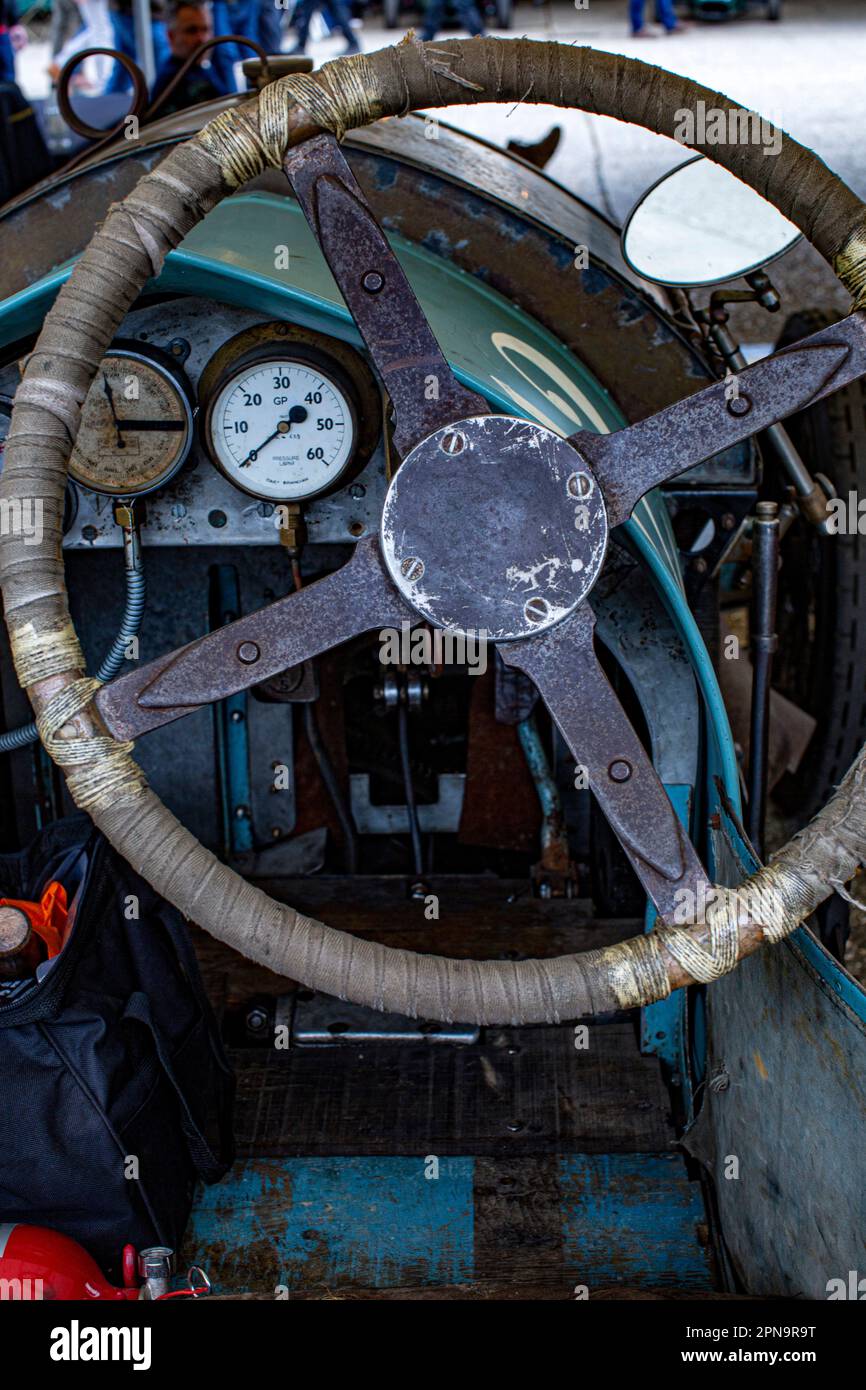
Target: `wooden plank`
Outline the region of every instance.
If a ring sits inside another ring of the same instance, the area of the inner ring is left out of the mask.
[[[323,1047],[236,1049],[231,1053],[238,1077],[236,1132],[240,1156],[421,1153],[493,1155],[565,1151],[630,1152],[665,1149],[673,1140],[668,1101],[656,1059],[640,1056],[631,1023],[589,1025],[588,1048],[577,1051],[571,1026],[487,1030],[478,1044],[339,1044]]]
[[[689,1181],[682,1158],[674,1153],[612,1156],[571,1155],[498,1160],[421,1157],[258,1159],[238,1165],[230,1178],[199,1195],[181,1259],[206,1267],[218,1293],[253,1293],[263,1297],[345,1298],[378,1296],[441,1297],[633,1298],[662,1293],[710,1294],[713,1290],[712,1270],[702,1238],[703,1216],[699,1185]]]

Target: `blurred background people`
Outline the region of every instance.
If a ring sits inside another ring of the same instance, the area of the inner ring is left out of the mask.
[[[178,74],[183,65],[199,46],[213,36],[213,22],[209,6],[189,0],[175,0],[168,9],[167,26],[169,54],[157,74],[150,98],[154,102],[166,89]],[[231,63],[221,51],[232,46],[218,44],[186,73],[157,114],[161,116],[232,93],[237,90]]]
[[[478,36],[485,32],[484,24],[480,13],[473,0],[454,0],[454,6],[462,26],[472,36]],[[445,0],[428,0],[422,37],[426,41],[432,41],[442,26],[445,4]]]
[[[49,39],[52,59],[56,59],[62,48],[76,35],[83,25],[81,15],[75,0],[52,0]]]
[[[686,27],[679,22],[675,13],[673,0],[655,0],[655,14],[656,22],[662,25],[667,33],[682,33]],[[652,31],[645,28],[644,20],[645,0],[629,0],[630,18],[633,37],[652,37]]]
[[[83,25],[60,49],[53,57],[48,69],[51,79],[55,82],[62,68],[71,57],[85,49],[99,47],[112,48],[112,31],[108,11],[108,0],[79,0],[78,7]],[[108,80],[111,63],[109,59],[100,57],[93,60],[93,70],[96,82],[101,86]]]
[[[142,65],[137,52],[133,6],[133,0],[109,0],[109,16],[113,33],[112,47]],[[171,54],[163,14],[162,0],[151,0],[151,26],[155,71],[157,75]],[[106,89],[106,94],[128,91],[131,87],[131,78],[122,64],[115,62]]]
[[[216,34],[237,34],[258,42],[267,54],[279,54],[282,46],[282,20],[287,10],[276,5],[275,0],[214,0],[213,9],[214,30]],[[224,45],[230,61],[235,63],[255,56],[252,50],[233,45]]]
[[[294,55],[304,54],[306,50],[311,22],[316,11],[324,8],[320,0],[298,0],[292,16],[292,24],[296,33],[296,44],[288,51]],[[360,53],[360,46],[351,25],[349,9],[344,0],[328,0],[327,9],[331,29],[342,33],[346,40],[346,47],[342,54]]]

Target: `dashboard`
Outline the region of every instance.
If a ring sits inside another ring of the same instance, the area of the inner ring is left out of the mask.
[[[117,500],[137,499],[144,545],[279,544],[280,531],[301,508],[310,543],[351,542],[376,531],[388,481],[383,396],[362,354],[338,338],[211,300],[186,298],[152,302],[130,313],[102,363],[85,403],[78,438],[71,457],[64,549],[120,547],[123,536],[113,517]],[[17,366],[0,374],[0,393],[10,398],[17,384]]]

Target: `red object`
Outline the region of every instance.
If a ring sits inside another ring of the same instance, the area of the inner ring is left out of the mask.
[[[53,1300],[133,1300],[139,1297],[139,1287],[118,1288],[108,1282],[90,1255],[71,1238],[46,1228],[18,1223],[9,1225],[0,1224],[0,1297],[30,1301]],[[134,1252],[128,1245],[124,1250],[124,1278],[134,1277]]]
[[[60,882],[54,880],[47,886],[39,903],[5,898],[0,899],[0,907],[5,906],[16,908],[27,916],[33,931],[40,936],[46,946],[48,959],[56,957],[62,951],[66,935],[68,914],[66,890]]]

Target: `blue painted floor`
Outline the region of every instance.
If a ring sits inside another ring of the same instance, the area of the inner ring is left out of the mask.
[[[682,1159],[676,1154],[551,1155],[524,1161],[516,1184],[508,1163],[467,1157],[360,1157],[256,1159],[237,1165],[228,1179],[200,1193],[187,1236],[184,1256],[206,1268],[218,1293],[253,1293],[275,1297],[348,1288],[387,1289],[468,1285],[477,1277],[476,1241],[483,1226],[489,1247],[491,1225],[496,1223],[502,1251],[497,1276],[502,1284],[531,1282],[535,1257],[539,1283],[561,1285],[564,1295],[582,1297],[617,1284],[640,1288],[709,1291],[713,1287],[707,1254],[699,1233],[705,1219],[699,1186],[689,1181]],[[503,1176],[502,1196],[491,1194],[491,1166]],[[490,1277],[491,1251],[484,1249],[485,1274]],[[537,1188],[526,1163],[539,1165]],[[484,1164],[483,1184],[476,1171]]]

